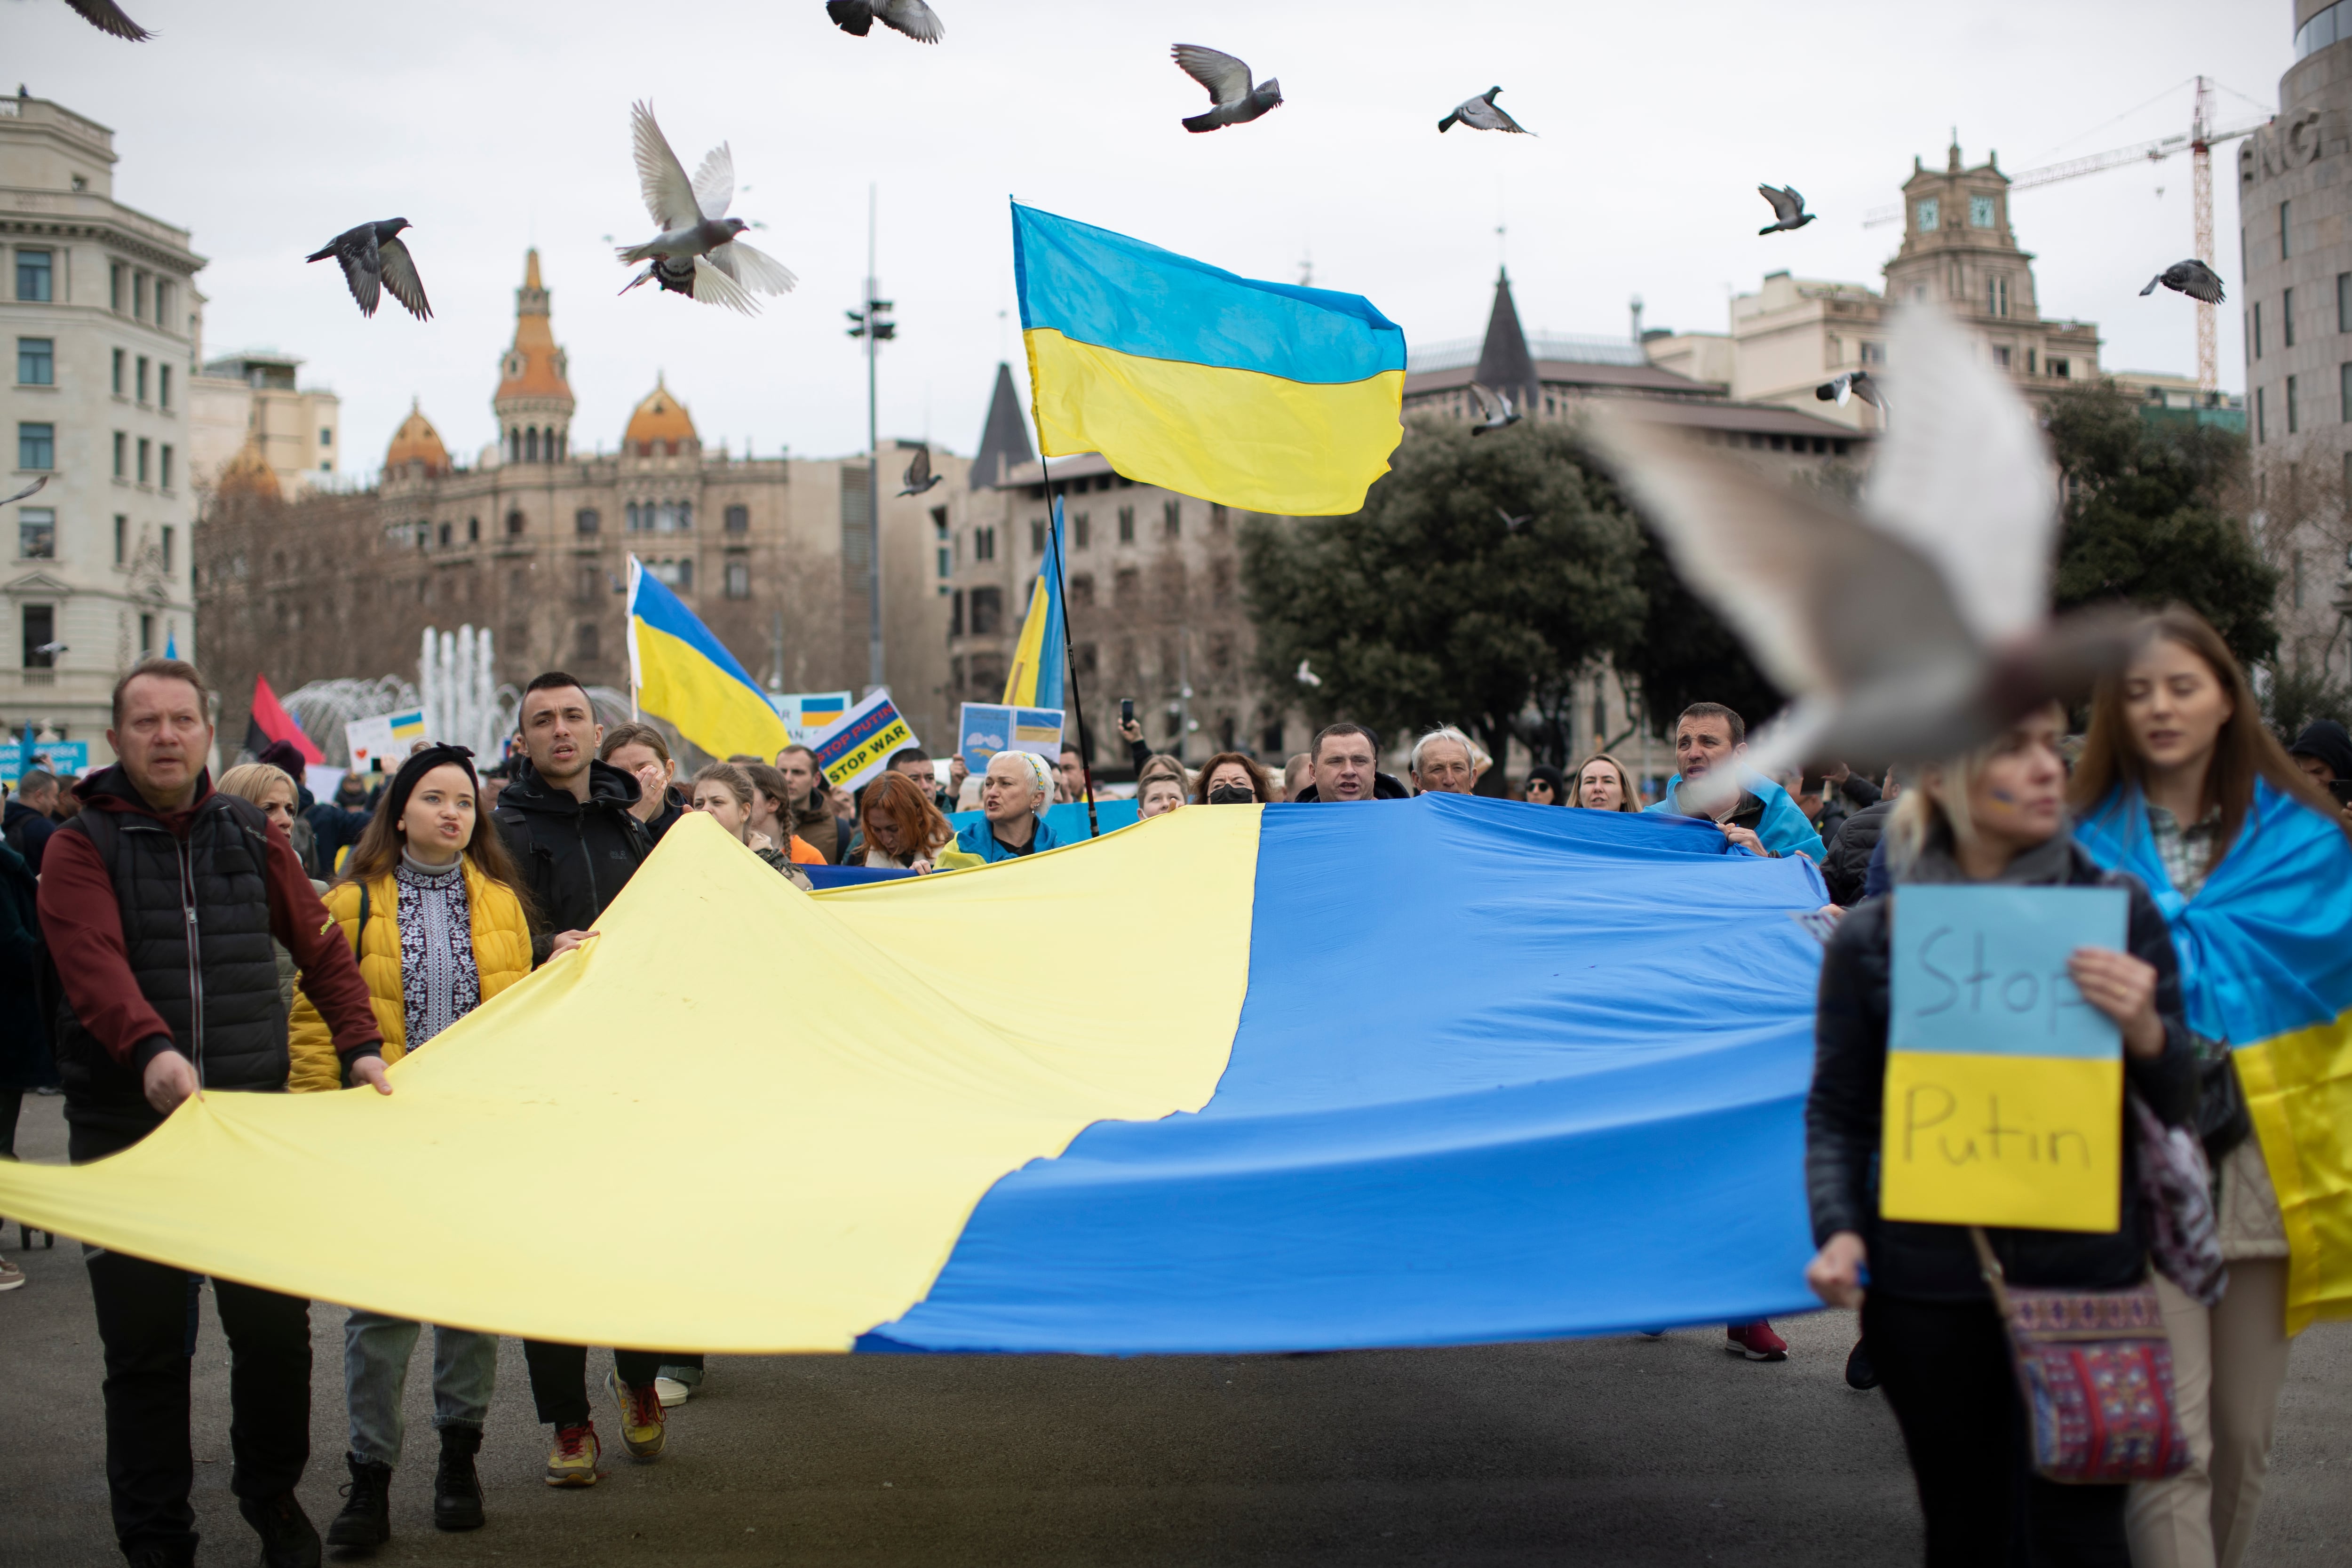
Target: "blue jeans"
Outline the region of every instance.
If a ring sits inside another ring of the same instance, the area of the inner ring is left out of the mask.
[[[351,1426],[350,1452],[360,1460],[398,1467],[404,1440],[403,1390],[410,1359],[421,1328],[418,1323],[353,1308],[345,1328],[345,1365]],[[433,1384],[436,1431],[457,1425],[479,1429],[484,1423],[494,1389],[498,1340],[494,1334],[436,1326]]]

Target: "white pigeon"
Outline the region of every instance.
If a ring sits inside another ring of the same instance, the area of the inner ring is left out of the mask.
[[[1474,437],[1517,423],[1524,416],[1514,405],[1509,395],[1492,390],[1474,381],[1468,386],[1482,421],[1471,430]]]
[[[660,233],[644,244],[617,247],[624,264],[650,263],[622,289],[625,293],[648,279],[657,280],[662,288],[749,314],[758,313],[755,293],[780,294],[794,288],[796,277],[776,259],[735,237],[751,226],[744,219],[724,216],[733,198],[735,181],[730,147],[724,142],[708,153],[691,181],[661,132],[647,103],[634,104],[632,121],[635,159],[646,206]]]
[[[2074,695],[2128,658],[2131,616],[2101,609],[2050,621],[2050,580],[2059,511],[2053,463],[2032,412],[1957,325],[1932,306],[1905,305],[1896,318],[1894,357],[1904,368],[1907,418],[1882,439],[1859,513],[1692,444],[1684,431],[1645,421],[1627,405],[1596,410],[1589,434],[1660,535],[1681,577],[1738,632],[1766,675],[1794,696],[1790,706],[1751,741],[1745,768],[1769,778],[1822,756],[1857,763],[1941,760],[1980,745],[2042,701]],[[1727,804],[1719,789],[1714,801],[1685,800],[1700,811]],[[1737,771],[1724,770],[1723,790],[1737,785]]]
[[[1818,400],[1832,401],[1843,408],[1853,395],[1879,409],[1883,416],[1888,412],[1887,401],[1876,379],[1866,370],[1858,370],[1840,374],[1829,382],[1817,386],[1815,395]]]
[[[1296,673],[1296,679],[1300,684],[1311,687],[1319,687],[1322,683],[1322,679],[1310,669],[1309,659],[1302,658]]]

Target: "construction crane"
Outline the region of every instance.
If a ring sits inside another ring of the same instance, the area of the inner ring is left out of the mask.
[[[2220,131],[2212,129],[2212,82],[2202,75],[2196,77],[2191,128],[2186,132],[2024,171],[2010,177],[2009,190],[2013,193],[2139,163],[2157,163],[2186,151],[2192,158],[2193,255],[2210,268],[2214,262],[2211,154],[2214,146],[2250,135],[2262,127],[2257,123]],[[2215,306],[2197,301],[2198,386],[2207,393],[2219,390]],[[1863,218],[1865,228],[1903,220],[1906,209],[1901,203],[1867,211]]]

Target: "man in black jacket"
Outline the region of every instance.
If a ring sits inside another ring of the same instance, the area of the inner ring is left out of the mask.
[[[525,689],[519,721],[527,761],[511,764],[512,777],[492,815],[535,904],[532,943],[535,968],[582,943],[653,847],[650,833],[630,809],[641,796],[635,777],[597,759],[603,735],[584,685],[569,674],[553,670],[533,679]],[[543,1479],[551,1487],[586,1487],[599,1479],[600,1446],[593,1425],[585,1381],[586,1348],[526,1340],[524,1349],[539,1418],[557,1430]],[[621,1404],[625,1445],[638,1458],[655,1459],[665,1448],[666,1426],[656,1380],[665,1363],[698,1366],[699,1359],[616,1348],[616,1370],[607,1384]]]
[[[1849,909],[1863,900],[1873,853],[1881,839],[1909,768],[1891,768],[1886,774],[1884,791],[1873,803],[1845,817],[1830,840],[1821,870],[1833,903]]]
[[[54,815],[58,800],[58,780],[46,770],[36,768],[26,770],[0,816],[1,830],[8,846],[17,851],[37,877],[40,874],[47,838],[57,830]]]

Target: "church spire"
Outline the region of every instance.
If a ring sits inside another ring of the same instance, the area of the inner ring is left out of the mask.
[[[1008,363],[1001,362],[977,456],[970,469],[970,484],[975,489],[1001,486],[1010,469],[1036,460]]]
[[[536,247],[527,251],[524,280],[516,296],[517,321],[514,341],[501,364],[501,378],[493,400],[507,462],[553,462],[568,456],[568,423],[575,404],[567,378],[567,357],[553,339],[549,291],[543,284]]]
[[[1534,363],[1517,313],[1506,268],[1499,268],[1495,295],[1475,377],[1485,386],[1511,396],[1516,409],[1531,414],[1539,393]]]

